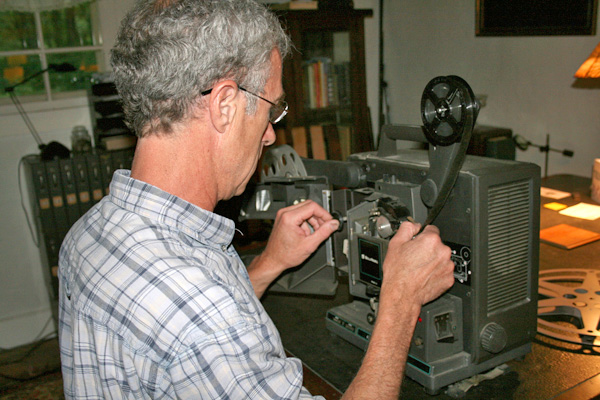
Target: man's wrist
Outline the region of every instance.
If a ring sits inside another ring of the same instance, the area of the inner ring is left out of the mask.
[[[264,253],[263,253],[255,257],[247,269],[250,279],[256,294],[259,298],[268,287],[281,273],[274,262]]]

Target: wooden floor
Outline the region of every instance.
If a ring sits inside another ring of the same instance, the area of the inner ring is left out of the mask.
[[[0,352],[0,398],[17,398],[14,393],[22,388],[34,385],[36,381],[45,382],[49,380],[48,376],[60,372],[60,357],[57,337],[52,339],[40,341],[30,345],[26,345],[5,351]],[[12,395],[9,397],[3,397],[8,393]],[[51,379],[56,380],[56,375]]]

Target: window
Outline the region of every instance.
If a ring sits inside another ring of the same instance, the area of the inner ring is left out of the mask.
[[[57,10],[33,12],[7,11],[0,12],[0,83],[2,87],[0,98],[9,97],[4,88],[18,83],[52,64],[69,63],[77,69],[73,72],[51,72],[43,74],[19,86],[14,91],[21,98],[28,95],[47,100],[60,97],[60,93],[72,92],[86,88],[92,74],[99,70],[99,62],[102,58],[102,45],[98,27],[96,2],[86,2],[72,7]]]

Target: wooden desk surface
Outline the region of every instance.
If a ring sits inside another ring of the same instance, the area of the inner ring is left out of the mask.
[[[542,179],[542,186],[572,193],[571,197],[565,199],[557,200],[542,197],[541,202],[540,229],[548,228],[563,223],[600,233],[600,219],[594,220],[587,220],[565,216],[556,211],[543,207],[545,203],[556,202],[571,206],[575,205],[581,202],[597,205],[590,197],[591,178],[587,178],[571,175],[557,175]],[[568,268],[591,268],[600,269],[600,240],[580,247],[569,250],[564,250],[542,243],[540,247],[540,270]]]
[[[589,399],[600,392],[600,353],[551,339],[537,335],[531,352],[522,360],[514,360],[508,363],[511,371],[493,380],[483,382],[469,391],[463,399],[544,400],[548,399],[573,400]],[[334,298],[307,296],[293,296],[268,293],[262,301],[280,331],[284,345],[290,352],[299,358],[317,374],[308,380],[323,380],[341,391],[345,390],[357,372],[364,354],[361,350],[328,331],[325,326],[325,313],[329,308],[350,302],[347,284],[341,282]],[[540,245],[540,269],[575,268],[591,268],[600,269],[600,241],[570,250],[565,250],[544,244]],[[575,193],[575,196],[561,201],[568,205],[573,205],[580,201],[594,204],[590,197],[590,179],[568,175],[560,175],[543,179],[542,186]],[[600,233],[600,220],[588,221],[564,216],[542,207],[541,216],[541,227],[545,228],[560,223],[567,223]],[[447,400],[452,398],[442,393],[437,396],[428,396],[419,384],[406,377],[403,386],[403,399],[424,399]],[[335,394],[327,394],[317,388],[314,394],[322,394],[329,398],[337,398]],[[542,198],[542,205],[552,200]]]

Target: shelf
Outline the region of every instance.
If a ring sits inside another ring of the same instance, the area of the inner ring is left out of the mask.
[[[346,9],[344,10],[289,11],[278,13],[292,40],[295,48],[291,56],[284,62],[283,85],[290,111],[282,127],[285,131],[285,137],[292,139],[288,144],[293,144],[292,129],[303,126],[307,132],[315,125],[338,125],[351,128],[351,153],[370,151],[374,148],[372,130],[366,96],[366,89],[364,35],[364,18],[372,16],[372,10],[362,10]]]

